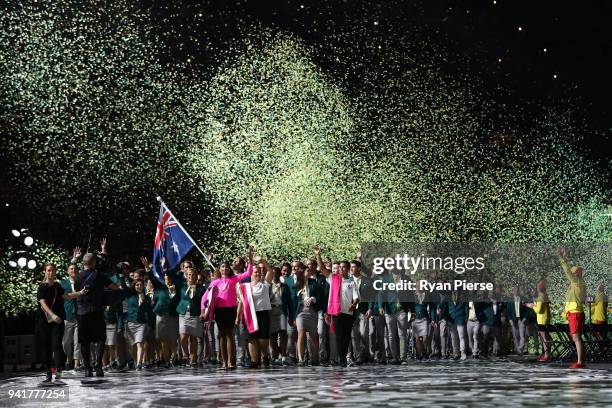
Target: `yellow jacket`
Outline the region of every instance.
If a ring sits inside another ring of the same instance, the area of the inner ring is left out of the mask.
[[[591,319],[593,322],[600,321],[607,322],[607,305],[608,301],[606,295],[602,292],[598,292],[595,301],[591,306]]]
[[[581,277],[573,274],[567,260],[563,256],[560,260],[561,266],[569,280],[570,284],[566,293],[566,298],[565,311],[571,313],[584,312],[583,305],[586,295],[586,289],[584,279]]]
[[[543,293],[540,293],[534,304],[533,310],[536,314],[537,320],[537,325],[546,325],[550,323],[551,315],[550,316],[549,300],[547,295]]]

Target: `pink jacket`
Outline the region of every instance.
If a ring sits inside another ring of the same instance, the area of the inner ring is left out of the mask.
[[[248,264],[246,272],[227,278],[221,278],[213,281],[207,290],[207,292],[216,287],[218,291],[212,292],[216,294],[214,301],[214,308],[225,307],[235,307],[237,304],[236,284],[242,280],[251,276],[253,268],[252,264]],[[204,310],[205,304],[208,297],[206,293],[202,298],[202,310]]]

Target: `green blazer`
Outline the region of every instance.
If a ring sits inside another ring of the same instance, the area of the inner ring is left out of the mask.
[[[452,297],[452,293],[447,300],[448,309],[448,313],[454,324],[460,325],[461,326],[466,324],[468,313],[468,303],[458,299],[457,303],[453,302]]]
[[[67,299],[64,301],[65,319],[68,321],[76,319],[76,308],[77,303],[76,299]],[[65,278],[60,283],[61,287],[64,289],[65,293],[72,293],[72,287],[69,278]]]
[[[201,311],[201,299],[206,290],[206,286],[196,286],[193,298],[190,298],[188,294],[188,284],[180,288],[180,300],[176,308],[176,312],[181,315],[184,315],[187,311],[189,309],[191,315],[199,315]]]
[[[496,327],[501,326],[501,318],[503,306],[503,302],[495,302],[489,300],[484,303],[484,307],[483,312],[484,316],[484,320],[482,323],[488,326],[494,326]],[[496,313],[494,310],[493,306],[494,302],[496,304]]]
[[[382,308],[386,314],[395,314],[398,310],[402,310],[406,312],[413,311],[414,300],[411,292],[404,290],[400,291],[390,290],[376,290],[375,302],[370,302],[369,307],[373,314],[378,315],[380,309]],[[386,272],[371,280],[371,285],[373,291],[374,289],[374,280],[380,280],[384,283],[390,283],[394,282],[393,276],[390,273]],[[406,275],[400,275],[400,280],[407,280]],[[400,304],[399,309],[397,304],[399,299]]]
[[[372,286],[372,280],[368,277],[362,274],[361,275],[361,281],[359,286],[358,291],[360,297],[360,301],[358,305],[356,310],[360,313],[365,314],[369,309],[369,300],[371,301],[375,295],[374,294],[374,290]]]
[[[514,297],[510,296],[507,300],[505,305],[504,314],[508,320],[516,320],[516,312],[515,308]],[[530,309],[526,307],[522,297],[520,300],[519,311],[522,319],[523,318],[527,317],[527,313]]]
[[[295,280],[293,275],[286,276],[285,283],[287,285],[289,293],[289,300],[290,298],[289,307],[289,320],[294,320],[297,315],[296,310],[296,303],[294,299],[296,297]]]
[[[152,311],[150,297],[145,294],[145,300],[140,306],[138,303],[138,294],[133,294],[126,299],[128,304],[127,319],[128,322],[142,323],[146,323],[150,324],[156,320]]]
[[[177,291],[173,297],[171,298],[167,287],[160,288],[155,288],[152,300],[153,302],[153,311],[156,315],[163,316],[179,316],[176,310],[181,300],[181,294]]]
[[[308,285],[310,296],[315,298],[315,303],[312,305],[315,311],[323,310],[322,307],[322,297],[321,290],[320,286],[315,278],[309,278],[307,283]],[[302,311],[304,306],[302,296],[298,296],[298,290],[294,289],[293,304],[294,304],[295,316],[297,316]]]

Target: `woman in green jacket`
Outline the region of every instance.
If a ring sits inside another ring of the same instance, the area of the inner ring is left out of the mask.
[[[161,357],[167,369],[173,366],[172,356],[177,357],[177,341],[179,337],[179,321],[178,314],[176,310],[181,299],[180,289],[182,286],[177,275],[171,276],[167,271],[164,275],[164,285],[157,283],[153,280],[154,284],[153,299],[152,298],[153,311],[156,316],[155,337],[161,346]]]
[[[201,306],[201,300],[206,288],[197,285],[197,271],[192,268],[188,268],[186,272],[186,279],[185,284],[180,290],[181,297],[176,310],[179,315],[179,330],[181,345],[183,351],[183,355],[190,355],[189,363],[192,368],[197,368],[197,338],[203,338],[204,332],[202,321],[200,320]]]
[[[127,339],[131,346],[136,346],[136,359],[137,371],[143,368],[145,358],[147,351],[145,342],[147,335],[150,330],[151,322],[154,318],[150,297],[144,293],[144,283],[140,278],[133,282],[132,294],[126,299],[128,307],[127,312],[127,322],[126,331]]]

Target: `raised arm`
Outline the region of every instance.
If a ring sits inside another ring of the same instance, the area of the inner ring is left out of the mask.
[[[263,263],[264,267],[266,271],[266,274],[264,278],[265,282],[267,282],[269,285],[272,281],[274,276],[274,272],[272,267],[271,266],[266,260],[262,259],[261,260],[260,262]]]
[[[73,256],[71,260],[72,265],[73,264],[77,264],[78,263],[82,253],[81,250],[82,249],[78,246],[73,249]]]
[[[248,262],[246,272],[244,272],[235,276],[234,279],[236,281],[240,281],[247,278],[251,276],[253,269],[253,248],[250,244],[247,251],[247,256]]]
[[[331,274],[331,271],[328,270],[325,265],[322,259],[320,246],[318,244],[314,246],[315,257],[316,255],[317,264],[319,269],[322,273]]]
[[[146,273],[150,273],[152,269],[153,264],[149,261],[147,257],[141,255],[140,260]],[[166,259],[162,257],[161,266],[162,264],[162,269],[164,268],[165,260]]]
[[[561,266],[567,277],[571,282],[573,282],[578,280],[576,276],[571,272],[571,268],[568,261],[567,256],[567,249],[563,248],[559,248],[558,251]]]

